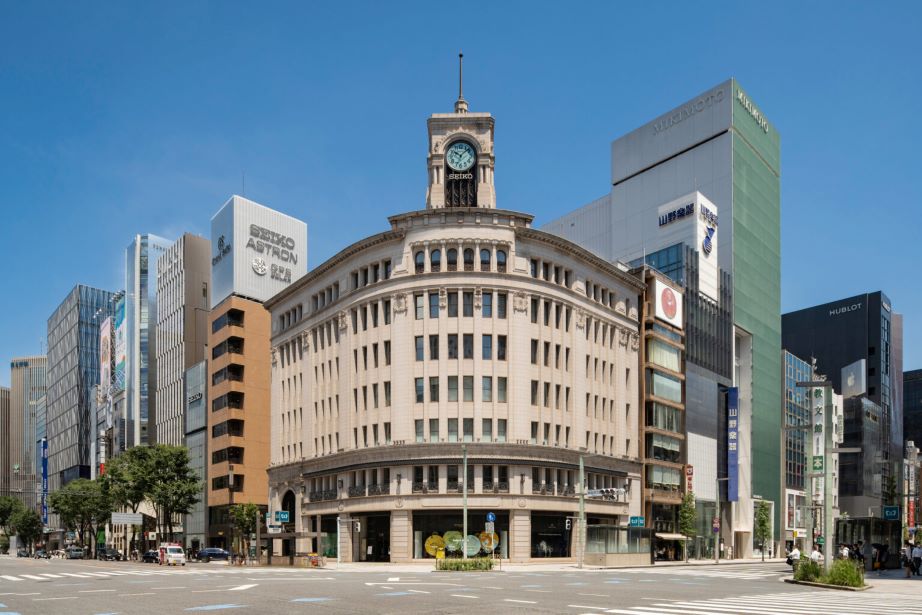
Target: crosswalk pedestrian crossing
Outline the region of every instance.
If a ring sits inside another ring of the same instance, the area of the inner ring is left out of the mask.
[[[38,581],[61,580],[69,578],[74,579],[97,579],[127,576],[139,577],[154,576],[189,575],[270,575],[283,572],[288,575],[299,572],[310,575],[310,571],[302,570],[242,567],[207,566],[185,567],[187,568],[173,567],[167,568],[158,566],[145,569],[128,568],[124,569],[102,569],[95,571],[82,569],[78,572],[65,572],[61,570],[45,573],[37,572],[0,575],[0,585],[4,582]]]
[[[656,568],[630,569],[619,570],[617,574],[632,574],[643,575],[650,574],[680,577],[698,577],[721,578],[752,580],[777,577],[784,574],[790,574],[790,568],[786,566],[770,564],[764,565],[759,564],[751,566],[744,565],[686,566],[672,566]]]
[[[701,600],[668,601],[624,608],[613,608],[602,612],[617,615],[803,615],[815,615],[819,613],[845,613],[857,615],[906,615],[907,611],[906,596],[893,594],[820,590],[749,595]]]

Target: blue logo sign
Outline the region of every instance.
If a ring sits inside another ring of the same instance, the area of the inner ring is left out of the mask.
[[[706,255],[710,255],[712,251],[713,247],[712,239],[716,229],[712,227],[708,227],[706,231],[706,235],[703,241],[702,248]]]
[[[629,527],[645,527],[645,516],[630,516],[629,519]]]
[[[275,511],[275,522],[289,522],[289,511]]]
[[[737,387],[729,387],[728,392],[727,429],[727,458],[728,478],[727,485],[728,501],[738,501],[738,460],[739,408],[739,391]]]
[[[681,207],[680,207],[670,212],[665,213],[659,216],[659,226],[664,226],[678,219],[681,219],[686,217],[690,217],[694,215],[695,205],[692,203]]]
[[[709,226],[718,227],[718,216],[707,207],[702,205],[701,207],[700,216]]]
[[[886,520],[899,520],[899,506],[883,506],[883,518]]]
[[[496,517],[494,513],[492,512],[488,512],[486,516],[486,521],[490,523],[494,523],[496,521]]]
[[[48,442],[46,437],[41,440],[42,450],[41,466],[42,470],[42,498],[41,502],[42,518],[43,525],[47,526],[48,522],[48,509],[47,505],[48,485]]]

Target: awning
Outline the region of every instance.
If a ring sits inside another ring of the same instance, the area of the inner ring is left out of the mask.
[[[687,537],[681,534],[669,533],[657,533],[654,535],[658,538],[665,540],[683,540],[681,541],[687,540]]]

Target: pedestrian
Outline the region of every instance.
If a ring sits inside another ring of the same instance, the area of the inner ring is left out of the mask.
[[[840,547],[840,554],[842,559],[848,560],[849,558],[849,549],[847,545],[843,543]]]
[[[810,555],[810,559],[815,563],[819,563],[823,560],[823,556],[819,549],[819,545],[814,545],[813,550]]]
[[[912,548],[909,541],[905,541],[900,555],[901,559],[901,563],[905,570],[905,578],[911,578],[913,566],[912,563],[912,553],[911,555]]]
[[[913,567],[913,571],[915,576],[922,576],[922,572],[919,570],[922,569],[922,544],[918,543],[912,548],[911,552]]]

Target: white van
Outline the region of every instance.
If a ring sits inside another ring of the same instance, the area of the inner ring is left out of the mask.
[[[180,565],[185,566],[186,562],[185,553],[181,545],[174,543],[167,544],[165,543],[160,545],[159,550],[159,565]]]

